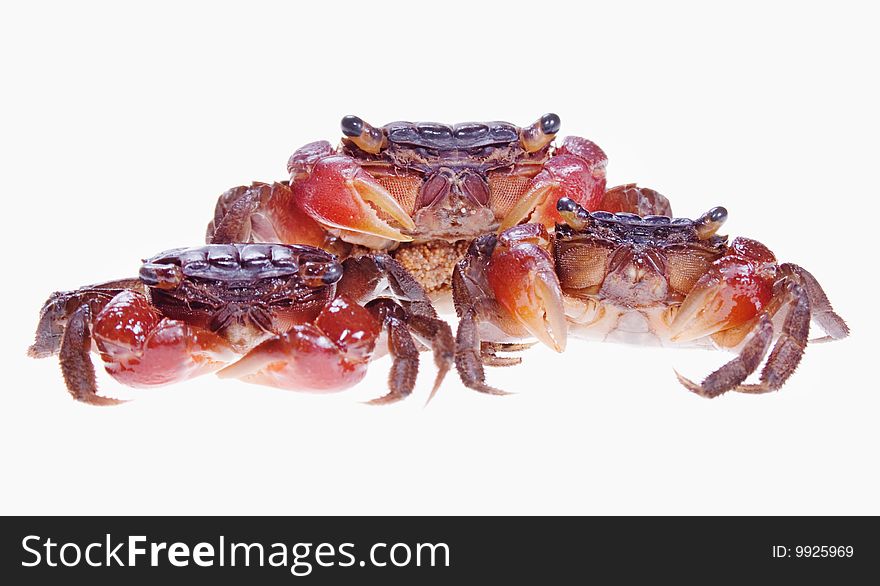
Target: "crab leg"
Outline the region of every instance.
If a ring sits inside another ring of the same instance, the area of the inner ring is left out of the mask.
[[[826,333],[826,337],[810,340],[815,343],[843,339],[849,335],[849,328],[843,319],[834,311],[828,298],[821,286],[812,274],[798,265],[785,263],[779,266],[781,274],[794,278],[805,290],[809,298],[811,310],[811,319],[817,323]]]
[[[380,254],[359,256],[345,259],[343,278],[337,286],[339,292],[363,303],[390,294],[398,301],[405,316],[396,318],[407,325],[408,330],[427,343],[432,350],[435,363],[438,369],[429,399],[433,398],[454,360],[454,342],[450,326],[438,317],[425,291],[406,269],[388,255]],[[401,339],[404,335],[399,331],[394,335],[394,339]]]
[[[772,323],[768,315],[764,313],[760,317],[751,339],[745,345],[738,356],[705,378],[701,384],[696,384],[676,371],[677,378],[687,389],[704,398],[713,398],[728,391],[736,389],[743,381],[757,369],[766,354],[773,337],[773,328]]]
[[[784,295],[790,300],[791,305],[781,329],[780,335],[775,344],[760,375],[759,383],[739,385],[732,389],[743,393],[758,394],[778,390],[794,372],[801,360],[808,342],[811,309],[809,299],[805,289],[791,281],[786,284]]]
[[[97,314],[114,297],[123,290],[128,289],[144,291],[143,284],[137,279],[126,279],[83,287],[75,291],[59,292],[53,293],[41,308],[40,319],[35,336],[34,344],[28,348],[28,355],[33,358],[45,358],[58,353],[62,342],[65,324],[71,315],[82,305],[88,305],[92,315]]]
[[[463,383],[471,389],[490,394],[506,394],[485,383],[484,365],[509,365],[518,362],[517,358],[499,358],[494,354],[498,349],[517,350],[521,345],[508,343],[532,335],[558,351],[564,348],[567,333],[561,291],[549,255],[543,247],[548,244],[548,235],[541,225],[529,224],[512,228],[499,236],[489,235],[479,238],[473,243],[464,259],[457,264],[453,276],[453,296],[459,323],[456,339],[456,366]],[[481,338],[493,328],[499,339],[486,342]]]
[[[519,365],[522,361],[521,357],[498,356],[497,352],[518,352],[532,347],[535,343],[524,343],[520,344],[514,343],[502,343],[483,341],[480,344],[480,352],[484,365],[495,367],[505,367]]]
[[[211,244],[249,242],[287,242],[310,245],[334,252],[332,240],[325,229],[297,206],[290,186],[280,183],[269,184],[255,183],[248,187],[244,186],[232,188],[220,196],[216,205],[215,217],[208,226],[205,243]]]
[[[89,355],[92,348],[92,316],[101,311],[117,294],[126,289],[143,288],[139,280],[121,280],[82,288],[76,291],[54,293],[43,306],[34,344],[28,349],[28,355],[35,358],[43,358],[58,354],[63,376],[68,390],[76,400],[93,405],[115,405],[124,401],[98,396],[94,366]]]
[[[107,406],[119,404],[123,401],[98,395],[96,382],[95,369],[90,357],[92,338],[89,324],[91,320],[91,311],[88,305],[82,305],[69,317],[62,339],[59,352],[59,357],[63,376],[67,387],[71,395],[78,401],[97,406]]]
[[[470,389],[487,394],[498,395],[507,395],[507,392],[488,385],[485,381],[484,360],[481,351],[481,342],[479,334],[479,328],[476,311],[472,308],[468,308],[460,317],[456,338],[456,346],[455,363],[463,384]]]
[[[389,373],[389,386],[390,392],[379,398],[371,400],[369,404],[377,405],[394,403],[410,395],[414,387],[417,378],[419,362],[419,352],[406,324],[407,318],[404,309],[389,298],[375,299],[366,306],[387,330],[388,334],[388,349],[392,359],[392,367]]]

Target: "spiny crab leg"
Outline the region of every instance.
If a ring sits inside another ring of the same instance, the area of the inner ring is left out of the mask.
[[[292,186],[297,202],[308,215],[324,226],[337,229],[354,236],[353,241],[357,242],[357,233],[397,242],[409,242],[412,238],[382,219],[377,210],[394,220],[404,230],[413,231],[416,225],[397,200],[371,176],[361,169],[360,165],[350,157],[342,155],[333,155],[317,160],[307,178],[294,180]]]
[[[506,309],[515,320],[539,341],[558,352],[562,352],[566,348],[567,330],[561,287],[550,255],[545,248],[549,243],[549,236],[543,226],[536,224],[528,224],[511,228],[500,235],[488,268],[488,281],[500,305]]]

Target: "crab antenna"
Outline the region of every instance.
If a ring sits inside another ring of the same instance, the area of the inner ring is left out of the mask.
[[[717,233],[726,220],[728,215],[726,208],[719,206],[711,209],[698,218],[694,224],[697,235],[700,239],[706,239],[711,237]]]
[[[580,231],[585,229],[591,221],[591,217],[588,211],[571,199],[566,197],[561,197],[557,203],[557,210],[560,214],[567,225],[576,230]]]
[[[367,123],[362,119],[356,116],[349,115],[344,117],[341,122],[342,133],[362,150],[372,154],[378,154],[386,144],[386,139],[383,131],[372,126]]]
[[[535,152],[547,146],[553,139],[560,128],[561,124],[559,116],[553,113],[549,113],[542,116],[533,124],[520,130],[520,141],[524,149],[528,152]]]

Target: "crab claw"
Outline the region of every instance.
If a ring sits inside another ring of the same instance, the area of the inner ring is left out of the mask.
[[[343,390],[356,384],[364,377],[380,331],[380,325],[366,309],[344,297],[339,297],[323,308],[313,324],[297,324],[286,332],[269,338],[251,350],[238,361],[218,372],[219,378],[238,378],[247,382],[285,389],[318,392],[329,392]]]
[[[531,222],[540,223],[549,228],[563,220],[556,209],[557,201],[563,197],[568,197],[588,210],[596,210],[601,201],[605,191],[605,166],[608,158],[597,144],[579,137],[567,137],[554,156],[545,163],[543,170],[534,177],[523,195],[502,220],[499,227],[499,232],[505,230],[527,219]]]
[[[364,245],[375,244],[376,238],[398,242],[407,242],[413,239],[400,230],[413,230],[416,224],[396,199],[371,176],[361,168],[354,159],[341,155],[330,155],[317,161],[305,179],[293,179],[292,188],[299,206],[316,221],[328,228],[340,230],[348,236],[347,240]],[[388,220],[393,220],[400,228],[391,225]]]
[[[565,350],[567,336],[567,327],[563,305],[562,291],[549,252],[534,242],[515,242],[510,245],[504,244],[502,238],[493,253],[488,269],[488,280],[496,299],[519,324],[539,341],[558,352]],[[531,228],[532,225],[513,228]]]
[[[772,295],[772,281],[757,272],[754,264],[736,256],[725,256],[716,261],[711,269],[697,281],[681,305],[670,327],[671,342],[687,342],[744,324],[756,316],[770,302]]]

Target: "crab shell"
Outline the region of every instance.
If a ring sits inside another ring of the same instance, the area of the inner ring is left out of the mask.
[[[234,188],[221,197],[207,235],[209,242],[256,241],[296,242],[331,248],[336,240],[380,250],[396,248],[400,243],[467,240],[529,220],[551,226],[560,219],[554,205],[561,196],[570,197],[591,209],[605,191],[605,155],[597,145],[585,139],[569,136],[558,149],[551,144],[560,126],[558,115],[546,114],[530,126],[522,128],[506,122],[454,124],[395,122],[376,129],[357,117],[347,116],[342,120],[343,139],[338,150],[325,141],[312,142],[297,150],[288,160],[289,184],[256,184],[250,188],[260,193],[247,194],[248,187]]]

